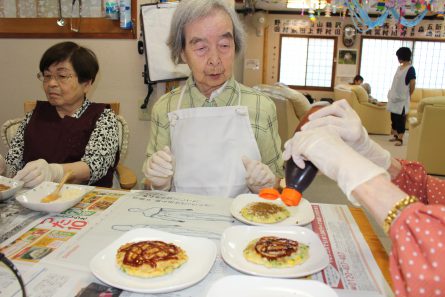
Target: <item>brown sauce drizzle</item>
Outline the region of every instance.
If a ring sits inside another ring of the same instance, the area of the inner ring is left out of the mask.
[[[154,268],[157,266],[157,262],[169,260],[174,259],[178,259],[177,255],[181,249],[173,244],[168,244],[164,242],[160,241],[142,241],[122,246],[124,247],[119,248],[118,252],[125,252],[123,263],[130,266],[137,267],[147,264]]]
[[[288,256],[297,251],[299,243],[296,241],[278,237],[272,236],[266,236],[259,239],[255,245],[255,249],[257,253],[258,253],[263,257],[267,258],[269,261]]]
[[[4,185],[5,184],[0,184],[0,191],[4,191],[10,189],[10,186]]]
[[[283,210],[283,208],[282,207],[271,203],[262,202],[258,202],[253,204],[249,207],[249,211],[253,214],[262,217],[275,214],[278,212]]]

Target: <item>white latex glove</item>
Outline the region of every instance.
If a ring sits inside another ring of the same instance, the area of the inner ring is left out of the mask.
[[[6,172],[5,173],[6,169],[6,162],[3,156],[1,154],[0,157],[0,175],[4,175]]]
[[[172,180],[174,173],[174,159],[169,147],[167,146],[161,150],[154,153],[146,163],[143,169],[143,172],[146,178],[150,180],[152,189],[170,190],[171,186]]]
[[[264,188],[269,188],[274,187],[275,183],[275,176],[268,166],[264,164],[259,161],[250,159],[246,156],[242,156],[242,160],[246,171],[246,183],[250,190],[254,193],[259,193],[260,190]]]
[[[390,153],[372,140],[370,139],[366,130],[363,126],[359,117],[346,100],[342,99],[313,113],[309,117],[309,121],[300,130],[305,131],[319,127],[325,126],[329,126],[335,129],[342,139],[356,151],[379,166],[387,170],[391,163],[391,157]]]
[[[384,173],[388,178],[389,176],[384,169],[371,162],[356,152],[342,140],[335,130],[329,127],[320,127],[309,130],[295,133],[292,139],[286,142],[283,157],[287,161],[291,156],[299,168],[304,168],[303,158],[310,160],[322,172],[330,178],[336,181],[341,189],[352,203],[357,206],[361,204],[350,194],[356,187],[369,180]]]
[[[24,168],[17,172],[16,176],[13,178],[15,179],[24,181],[24,187],[31,188],[36,186],[45,181],[59,182],[63,176],[64,171],[62,165],[53,163],[49,164],[43,159],[39,159],[27,163]]]

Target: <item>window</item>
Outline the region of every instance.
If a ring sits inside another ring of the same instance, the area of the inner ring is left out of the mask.
[[[430,88],[441,89],[445,88],[445,42],[427,41],[415,41],[414,44],[413,62],[416,72],[416,87],[423,88]]]
[[[399,64],[395,54],[398,48],[403,47],[409,47],[413,52],[413,65],[416,71],[416,87],[421,88],[445,88],[445,42],[409,40],[379,39],[374,39],[363,37],[361,58],[360,65],[360,73],[364,78],[365,81],[371,85],[371,95],[380,101],[387,102],[387,93],[391,86],[393,78]]]
[[[336,51],[336,38],[314,38],[287,36],[281,36],[280,57],[279,81],[287,85],[291,86],[316,89],[333,88],[333,81],[334,67],[333,69],[334,54]]]

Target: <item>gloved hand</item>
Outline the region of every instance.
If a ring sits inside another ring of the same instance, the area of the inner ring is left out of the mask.
[[[300,162],[304,158],[310,160],[320,171],[330,178],[336,181],[341,189],[352,203],[358,206],[358,201],[350,194],[356,187],[369,180],[381,174],[389,176],[384,169],[371,162],[356,152],[341,139],[334,129],[330,127],[321,127],[295,133],[292,139],[286,142],[283,157],[287,161],[291,156],[299,168],[304,168],[304,163]]]
[[[5,173],[6,169],[6,162],[3,156],[1,154],[0,157],[0,175],[4,175],[6,172]]]
[[[24,181],[24,187],[32,188],[36,186],[44,181],[48,181],[59,182],[63,176],[64,171],[62,165],[53,163],[49,164],[43,159],[39,159],[27,163],[24,168],[17,172],[16,176],[13,178],[15,179]]]
[[[154,153],[146,163],[143,169],[144,176],[151,182],[152,189],[169,190],[171,187],[172,180],[174,172],[174,158],[168,145],[161,150]]]
[[[305,131],[318,127],[327,126],[333,127],[344,141],[359,153],[379,166],[387,170],[391,163],[391,156],[389,152],[384,149],[379,145],[369,138],[367,131],[363,126],[359,117],[345,99],[337,101],[315,112],[309,116],[309,121],[300,130]]]
[[[274,187],[275,183],[275,176],[268,166],[264,164],[259,161],[250,159],[246,156],[242,156],[242,160],[246,171],[246,183],[250,190],[254,193],[259,193],[260,190],[264,188],[269,188]]]

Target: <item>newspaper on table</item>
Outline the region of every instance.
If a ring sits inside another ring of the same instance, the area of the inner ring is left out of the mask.
[[[89,192],[77,205],[59,214],[49,214],[40,212],[31,211],[21,206],[14,198],[0,204],[1,210],[2,220],[0,252],[4,253],[18,268],[23,273],[32,268],[43,259],[51,256],[52,253],[63,246],[82,230],[87,228],[101,217],[102,213],[121,197],[129,192],[102,189]],[[0,269],[0,295],[10,283],[16,283],[14,276],[6,269]]]
[[[29,265],[24,277],[30,291],[40,288],[45,279],[52,279],[51,285],[46,285],[45,296],[81,296],[95,290],[113,291],[110,287],[97,280],[89,270],[89,263],[95,255],[127,231],[138,228],[148,227],[182,235],[204,237],[214,240],[219,247],[219,239],[225,228],[239,223],[230,215],[230,205],[234,199],[155,191],[134,191],[130,193],[120,192],[115,196],[109,191],[101,194],[100,189],[96,195],[105,201],[94,207],[90,204],[74,208],[56,216],[44,218],[36,225],[24,231],[21,235],[2,244],[2,251],[17,264],[25,263]],[[325,283],[340,292],[369,292],[384,296],[392,296],[392,293],[371,253],[369,248],[347,206],[327,204],[313,204],[315,220],[306,226],[318,234],[329,256],[329,264],[327,268],[308,277]],[[213,282],[221,277],[240,273],[226,264],[218,253],[215,263],[207,276],[198,284],[176,292],[143,296],[195,297],[204,296]],[[20,290],[16,283],[10,282],[1,289],[0,294],[7,296]],[[141,296],[136,293],[114,290],[111,296]],[[77,276],[68,282],[63,276]],[[32,252],[37,247],[44,250],[40,252]],[[44,253],[45,249],[51,249],[50,253]],[[97,211],[93,214],[89,214],[93,210]]]
[[[9,238],[12,237],[32,223],[36,220],[46,215],[45,213],[33,211],[26,208],[19,204],[14,198],[6,200],[0,202],[0,243],[3,242]]]

